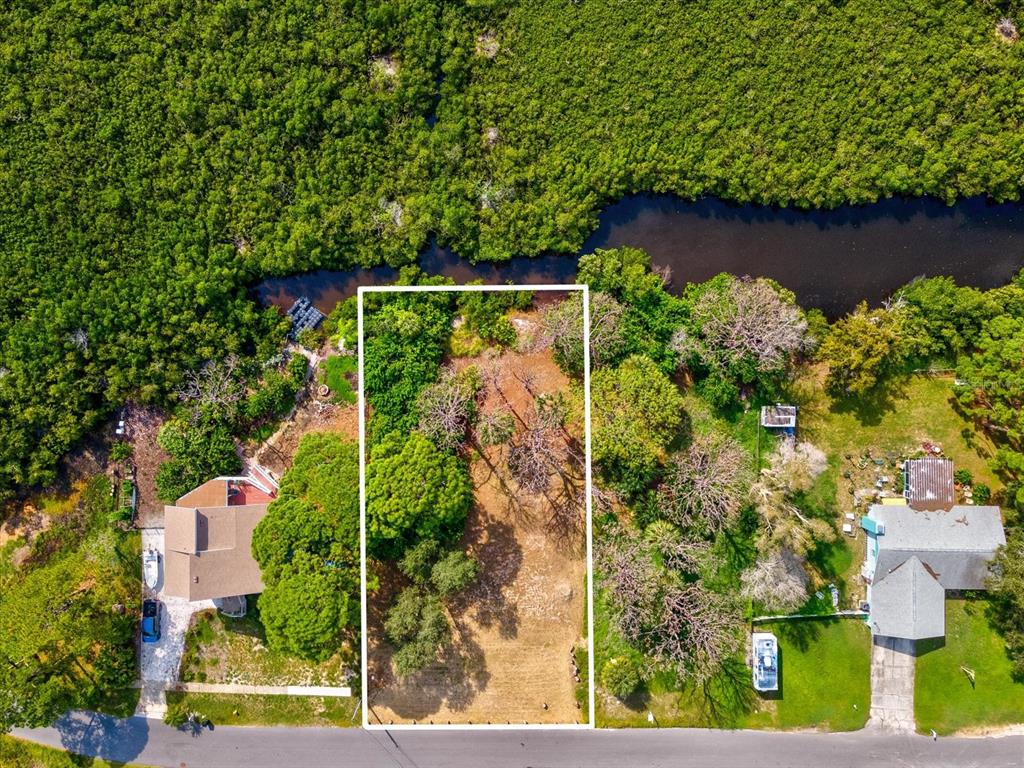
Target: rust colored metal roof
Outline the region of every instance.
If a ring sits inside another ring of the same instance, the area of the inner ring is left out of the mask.
[[[933,458],[907,460],[905,464],[905,495],[911,508],[922,511],[950,510],[955,503],[953,462],[949,459]]]

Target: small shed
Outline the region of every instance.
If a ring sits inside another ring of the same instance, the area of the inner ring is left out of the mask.
[[[919,511],[931,511],[948,510],[955,504],[954,477],[954,468],[952,460],[940,458],[908,459],[904,465],[905,489],[904,494],[910,507]]]
[[[791,435],[795,434],[797,422],[797,406],[776,404],[771,406],[762,406],[761,410],[760,421],[761,426],[767,429],[778,430]]]

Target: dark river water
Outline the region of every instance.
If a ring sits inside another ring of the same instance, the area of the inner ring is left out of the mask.
[[[580,253],[603,247],[638,246],[651,254],[654,264],[671,267],[673,289],[679,292],[686,283],[703,281],[720,272],[772,277],[795,293],[801,306],[820,308],[832,317],[850,310],[862,299],[876,303],[917,276],[951,275],[960,283],[986,288],[1006,283],[1024,264],[1024,204],[992,204],[982,198],[965,199],[950,207],[934,199],[892,199],[865,206],[848,206],[828,211],[801,211],[749,205],[735,206],[712,198],[688,203],[670,196],[632,196],[606,208]],[[448,275],[460,283],[480,278],[487,283],[573,283],[578,254],[555,254],[494,264],[473,264],[444,249],[433,247],[425,251],[419,263],[427,273]],[[370,270],[323,271],[266,280],[254,289],[261,302],[286,307],[298,296],[306,296],[327,312],[340,300],[354,294],[357,286],[393,282],[396,270],[379,268]]]

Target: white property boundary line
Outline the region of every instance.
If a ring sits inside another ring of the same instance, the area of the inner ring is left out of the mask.
[[[524,729],[591,730],[595,725],[592,517],[591,425],[590,400],[590,342],[589,287],[583,284],[518,285],[367,286],[360,286],[357,290],[358,364],[359,387],[358,400],[360,510],[361,651],[361,681],[362,727],[369,730],[404,730],[408,729],[449,730],[520,730]],[[364,362],[364,330],[363,297],[366,293],[463,292],[471,291],[506,291],[559,292],[582,291],[583,301],[584,363],[584,408],[586,553],[588,674],[588,722],[583,724],[414,724],[408,723],[388,725],[370,723],[368,698],[367,609],[366,504],[366,462]]]

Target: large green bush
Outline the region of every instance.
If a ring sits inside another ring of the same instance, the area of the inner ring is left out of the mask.
[[[423,539],[435,539],[441,542],[450,542],[461,534],[472,500],[472,488],[468,472],[463,462],[451,453],[441,450],[420,433],[414,432],[407,435],[392,433],[373,446],[366,468],[366,530],[368,551],[377,557],[396,558],[409,546]]]
[[[630,495],[639,493],[652,481],[668,446],[688,424],[682,397],[673,382],[647,357],[637,355],[626,359],[618,368],[595,370],[591,382],[592,426],[592,458],[604,478]]]
[[[303,437],[291,467],[282,478],[278,496],[253,532],[252,553],[261,569],[265,588],[259,600],[260,615],[272,646],[306,658],[323,659],[337,651],[345,635],[358,629],[359,583],[359,468],[358,445],[335,434],[312,433]]]

